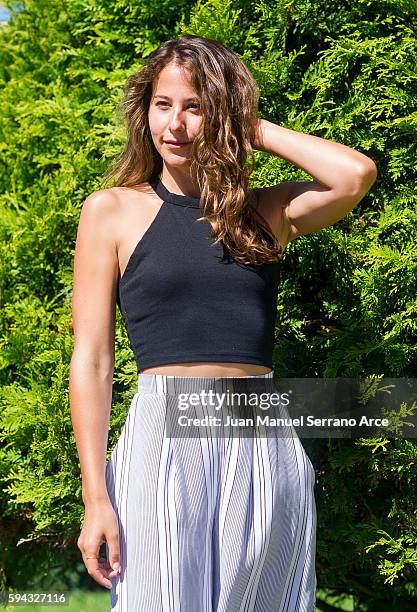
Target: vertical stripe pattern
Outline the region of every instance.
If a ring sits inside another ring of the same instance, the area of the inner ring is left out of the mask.
[[[178,392],[200,392],[203,387],[222,393],[233,378],[184,377],[139,374],[138,390],[133,399],[121,434],[106,465],[107,490],[118,519],[122,574],[112,579],[111,612],[314,612],[317,582],[315,568],[316,530],[316,509],[314,495],[315,474],[314,469],[295,431],[290,435],[263,435],[259,427],[251,438],[237,435],[212,435],[208,425],[205,437],[167,437],[166,432],[167,415]],[[199,403],[194,414],[200,417],[207,413],[207,407]],[[265,379],[265,386],[272,373],[247,378],[250,392],[250,378]]]

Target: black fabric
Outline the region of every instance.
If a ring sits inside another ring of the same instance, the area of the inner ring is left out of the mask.
[[[149,183],[163,201],[155,217],[133,251],[118,287],[118,301],[139,372],[148,367],[166,364],[193,362],[232,362],[257,364],[272,367],[277,294],[280,267],[278,262],[259,266],[241,264],[230,257],[223,244],[214,245],[210,235],[212,226],[206,221],[197,221],[201,214],[199,198],[171,193],[167,190],[158,177],[151,177]]]

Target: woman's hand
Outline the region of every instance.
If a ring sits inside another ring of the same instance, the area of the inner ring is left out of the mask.
[[[90,502],[85,505],[85,514],[83,526],[79,537],[77,541],[77,545],[82,554],[83,560],[89,575],[99,584],[104,587],[110,589],[112,585],[110,579],[117,576],[120,572],[120,558],[119,537],[117,517],[110,500]],[[107,543],[109,551],[109,560],[105,559],[99,559],[99,555],[100,547],[103,543]]]

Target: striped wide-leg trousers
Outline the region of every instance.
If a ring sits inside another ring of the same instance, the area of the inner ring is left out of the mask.
[[[238,435],[210,435],[208,427],[205,435],[176,437],[167,434],[168,413],[179,394],[200,393],[201,389],[222,393],[233,388],[234,378],[209,378],[139,374],[138,387],[118,441],[106,465],[107,490],[118,519],[121,560],[121,574],[113,579],[110,594],[111,612],[314,612],[316,587],[315,558],[316,539],[315,472],[297,434],[284,436],[276,434],[244,436]],[[256,379],[256,389],[259,394],[259,384],[271,392],[272,373],[244,378],[250,390],[251,380]]]

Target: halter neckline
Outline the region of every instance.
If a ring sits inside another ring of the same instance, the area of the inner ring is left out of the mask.
[[[150,178],[148,182],[153,188],[157,194],[163,201],[182,206],[196,208],[200,208],[200,198],[179,194],[174,193],[169,191],[162,182],[159,176],[155,175]]]

